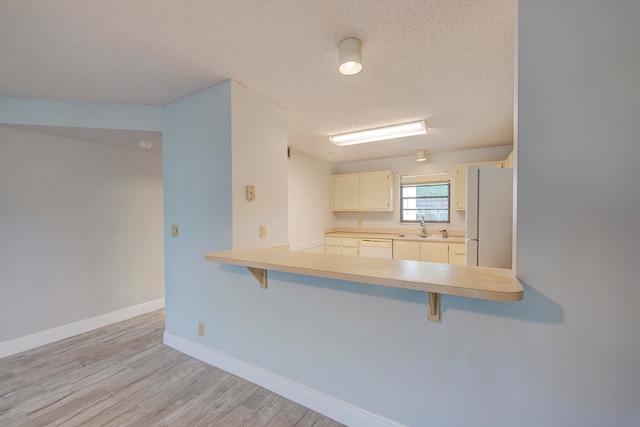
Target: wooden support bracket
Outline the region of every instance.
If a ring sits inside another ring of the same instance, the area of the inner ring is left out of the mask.
[[[329,279],[418,291],[428,293],[427,321],[441,323],[441,295],[473,298],[492,301],[518,301],[523,299],[524,291],[522,284],[510,269],[502,269],[421,262],[408,264],[404,260],[360,259],[355,267],[351,256],[339,257],[325,254],[269,248],[252,248],[247,247],[209,253],[204,257],[208,261],[246,267],[259,282],[261,288],[266,289],[268,285],[267,270]],[[298,279],[292,281],[297,283]]]
[[[264,289],[267,289],[268,285],[267,276],[267,270],[265,269],[256,268],[252,267],[247,267],[247,268],[251,273],[258,281],[260,283],[260,287]]]
[[[427,315],[427,319],[431,321],[439,323],[440,321],[440,293],[428,292],[429,306]]]

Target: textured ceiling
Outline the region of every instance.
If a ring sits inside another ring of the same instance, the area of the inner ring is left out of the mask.
[[[290,146],[336,162],[409,155],[420,149],[435,152],[509,144],[513,141],[514,35],[516,0],[190,0],[31,0],[0,0],[0,96],[87,101],[162,105],[232,78],[288,110]],[[347,147],[336,147],[327,140],[329,134],[425,118],[431,132],[425,136]],[[338,42],[351,35],[363,40],[363,72],[354,76],[343,76],[337,72]]]

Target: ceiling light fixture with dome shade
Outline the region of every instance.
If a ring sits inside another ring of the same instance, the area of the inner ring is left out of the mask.
[[[351,37],[352,38],[347,38],[341,41],[339,45],[339,71],[344,75],[354,75],[358,73],[362,70],[362,43],[359,39]]]

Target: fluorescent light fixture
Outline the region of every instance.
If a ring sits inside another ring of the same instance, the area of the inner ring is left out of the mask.
[[[427,130],[426,121],[420,121],[360,131],[330,136],[330,141],[335,144],[341,146],[345,146],[397,138],[426,134]]]
[[[339,71],[344,75],[354,75],[358,73],[362,70],[362,44],[360,40],[356,38],[346,38],[339,43]]]

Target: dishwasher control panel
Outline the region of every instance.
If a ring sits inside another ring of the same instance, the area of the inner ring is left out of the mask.
[[[360,238],[359,241],[359,246],[362,247],[364,246],[369,247],[388,248],[392,248],[392,240],[390,239],[380,239],[364,238]]]

